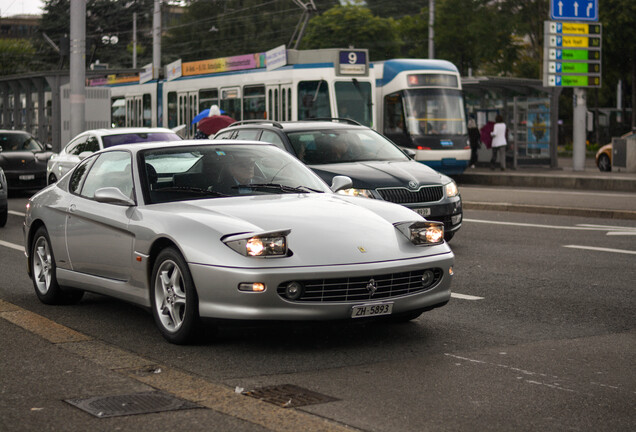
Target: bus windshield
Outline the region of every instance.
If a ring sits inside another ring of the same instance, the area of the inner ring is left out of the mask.
[[[405,105],[405,111],[409,133],[414,136],[423,135],[467,135],[467,129],[462,95],[460,90],[436,89],[410,89],[404,91]]]

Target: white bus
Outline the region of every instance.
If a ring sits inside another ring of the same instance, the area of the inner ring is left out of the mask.
[[[442,60],[408,59],[397,59],[371,63],[376,80],[376,102],[377,130],[403,148],[409,148],[415,151],[415,159],[428,165],[437,170],[447,174],[461,174],[467,166],[470,159],[470,153],[460,73],[452,63]]]
[[[369,68],[367,49],[324,49],[320,50],[286,50],[286,65],[270,71],[265,68],[265,53],[187,63],[182,64],[182,76],[170,80],[152,81],[142,84],[110,84],[112,106],[111,119],[114,126],[159,126],[171,128],[186,125],[185,138],[192,138],[196,131],[196,124],[192,124],[194,116],[215,104],[227,115],[237,120],[264,119],[279,121],[340,117],[349,118],[369,127],[375,126],[375,113],[372,106],[375,96],[374,78]],[[203,71],[227,69],[233,65],[245,66],[249,68],[209,73],[198,72]]]

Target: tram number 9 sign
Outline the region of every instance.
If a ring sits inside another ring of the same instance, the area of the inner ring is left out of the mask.
[[[368,71],[368,58],[367,51],[361,50],[341,50],[339,53],[339,60],[338,71],[339,75],[367,75]]]

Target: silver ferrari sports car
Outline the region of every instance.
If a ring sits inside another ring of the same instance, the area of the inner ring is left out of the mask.
[[[28,271],[39,299],[46,304],[76,303],[86,291],[107,295],[150,308],[161,334],[171,343],[186,344],[196,335],[204,317],[214,320],[350,320],[380,317],[395,321],[413,320],[425,311],[448,303],[455,255],[444,241],[443,223],[428,221],[408,208],[388,202],[335,194],[337,190],[352,187],[349,177],[335,176],[331,188],[292,155],[270,144],[232,140],[214,141],[191,141],[123,145],[106,149],[86,158],[60,180],[37,193],[28,201],[24,229]]]

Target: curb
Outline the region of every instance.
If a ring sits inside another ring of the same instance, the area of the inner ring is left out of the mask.
[[[496,203],[468,202],[464,201],[462,205],[464,209],[475,210],[502,211],[521,212],[556,215],[589,217],[611,219],[615,219],[636,220],[636,211],[620,210],[591,209],[587,208],[569,208],[549,206],[528,205],[505,203]]]
[[[551,174],[539,174],[529,175],[521,173],[491,174],[489,173],[465,173],[454,178],[458,184],[494,186],[551,188],[556,188],[582,190],[596,190],[609,191],[632,192],[636,191],[636,178],[618,178],[614,177],[610,178],[601,176],[587,176],[589,177],[567,175]]]

